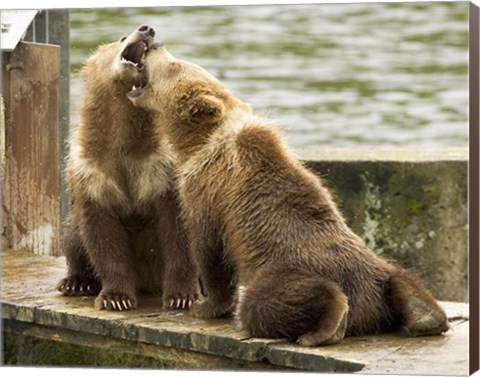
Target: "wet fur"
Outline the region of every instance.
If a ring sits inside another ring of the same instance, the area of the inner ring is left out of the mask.
[[[403,326],[413,335],[438,334],[448,329],[446,315],[431,295],[411,273],[389,263],[368,249],[363,240],[350,230],[322,181],[291,154],[269,122],[252,114],[248,106],[229,94],[220,83],[193,64],[176,60],[166,51],[154,52],[147,58],[150,85],[141,98],[133,100],[137,106],[149,109],[156,117],[158,126],[167,134],[179,155],[177,178],[182,213],[189,235],[190,248],[196,261],[207,299],[192,306],[193,314],[200,317],[217,317],[234,312],[245,330],[252,336],[271,337],[287,337],[307,346],[337,343],[346,335],[369,334],[392,330]],[[245,288],[236,298],[239,285]]]
[[[89,59],[82,71],[85,89],[80,108],[80,123],[70,139],[70,155],[67,161],[67,177],[73,200],[73,208],[66,224],[63,248],[67,259],[68,276],[57,284],[57,289],[66,295],[99,294],[94,305],[100,309],[129,309],[137,307],[137,292],[142,291],[163,295],[164,305],[168,307],[173,300],[194,300],[197,296],[197,274],[189,256],[184,227],[180,220],[178,201],[171,184],[176,156],[164,137],[154,126],[151,116],[146,112],[133,106],[126,95],[132,84],[128,77],[116,77],[114,62],[121,50],[121,41],[101,47],[95,55]]]

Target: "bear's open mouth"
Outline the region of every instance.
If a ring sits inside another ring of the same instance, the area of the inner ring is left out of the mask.
[[[147,43],[141,40],[134,43],[127,45],[121,54],[121,62],[124,64],[131,64],[139,70],[143,69],[143,59],[148,48]]]
[[[124,50],[121,55],[121,61],[128,64],[134,64],[138,70],[143,70],[145,66],[144,65],[144,60],[146,55],[152,50],[156,50],[162,47],[164,43],[153,43],[147,44],[141,41],[140,41],[128,46]],[[130,91],[127,92],[128,97],[132,98],[136,98],[141,96],[145,92],[145,88],[148,84],[148,79],[145,78],[144,82],[133,84]],[[143,49],[140,49],[138,46],[140,42],[144,43]],[[140,63],[135,63],[129,60],[133,58]],[[138,45],[132,49],[128,47]],[[127,60],[126,57],[130,58]]]

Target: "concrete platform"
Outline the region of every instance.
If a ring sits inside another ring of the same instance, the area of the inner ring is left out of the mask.
[[[251,338],[237,329],[231,319],[202,320],[194,318],[184,311],[162,311],[158,297],[141,297],[139,310],[129,312],[108,312],[93,310],[93,297],[64,298],[54,290],[55,282],[65,275],[65,258],[51,257],[18,252],[8,251],[2,253],[1,295],[4,345],[3,364],[40,365],[69,365],[190,369],[253,370],[299,370],[321,372],[340,372],[374,374],[469,375],[469,331],[468,304],[447,302],[442,302],[453,329],[443,336],[407,338],[399,334],[385,334],[377,336],[351,337],[336,345],[310,348],[278,340]]]

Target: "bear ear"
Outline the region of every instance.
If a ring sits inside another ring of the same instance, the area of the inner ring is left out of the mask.
[[[189,112],[188,116],[189,122],[194,124],[205,123],[217,123],[223,120],[225,113],[225,106],[221,99],[212,94],[207,94],[203,93],[197,95],[193,100],[189,108]]]

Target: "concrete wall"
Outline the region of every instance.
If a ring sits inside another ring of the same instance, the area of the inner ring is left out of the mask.
[[[468,302],[468,220],[467,216],[468,150],[422,151],[418,152],[398,151],[353,152],[344,150],[325,151],[320,153],[302,153],[308,166],[324,178],[327,184],[334,192],[338,203],[350,227],[365,239],[367,243],[375,252],[414,270],[419,274],[437,299]]]

